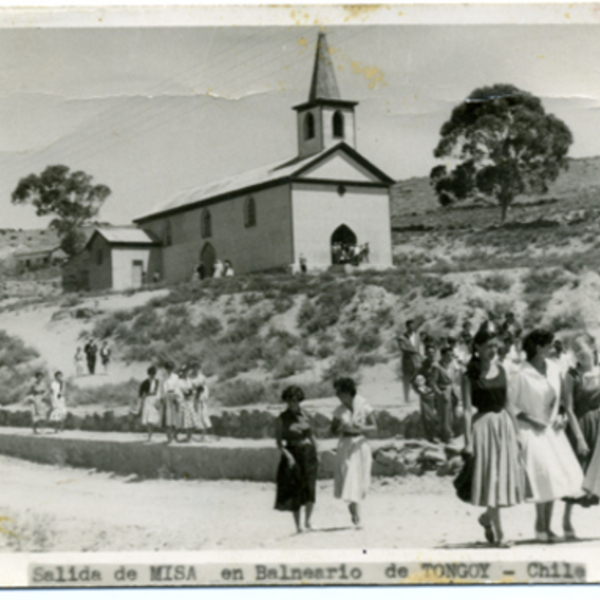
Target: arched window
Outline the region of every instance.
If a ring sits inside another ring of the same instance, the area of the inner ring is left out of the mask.
[[[245,200],[244,207],[244,222],[246,228],[256,226],[256,204],[254,198],[250,196]]]
[[[209,210],[205,208],[201,214],[201,236],[204,238],[208,238],[212,236],[212,222],[211,215]]]
[[[342,113],[339,110],[334,112],[332,120],[333,130],[333,136],[336,138],[344,138],[344,118]]]
[[[307,114],[304,120],[304,139],[307,140],[315,138],[315,124],[314,117],[312,113],[307,113]]]
[[[164,234],[164,242],[165,246],[169,246],[172,245],[172,226],[170,221],[166,221],[165,225]]]

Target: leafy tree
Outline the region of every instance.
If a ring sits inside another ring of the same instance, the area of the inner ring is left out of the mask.
[[[441,138],[434,152],[435,157],[447,161],[431,169],[430,179],[443,206],[468,199],[497,203],[501,209],[501,223],[505,221],[507,211],[516,196],[521,194],[546,193],[549,184],[557,178],[561,170],[568,168],[567,152],[573,140],[570,130],[559,118],[545,112],[540,99],[511,85],[498,84],[474,90],[468,98],[454,109],[450,119],[441,128]]]
[[[61,247],[67,254],[72,255],[81,250],[85,239],[81,229],[83,225],[96,216],[103,203],[112,191],[105,185],[92,185],[93,177],[81,171],[71,172],[68,167],[61,165],[49,166],[39,175],[31,174],[21,179],[10,197],[13,204],[24,204],[29,203],[35,207],[37,216],[56,215],[48,226],[56,231],[61,240]]]

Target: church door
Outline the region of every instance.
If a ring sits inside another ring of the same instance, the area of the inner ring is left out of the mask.
[[[346,225],[340,225],[333,233],[331,237],[331,248],[332,264],[347,264],[351,263],[355,254],[355,250],[357,246],[357,238],[355,233]]]
[[[202,249],[200,256],[200,261],[204,268],[205,277],[212,277],[216,260],[216,252],[214,248],[210,243],[206,243]]]

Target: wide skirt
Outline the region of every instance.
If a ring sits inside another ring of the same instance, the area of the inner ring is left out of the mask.
[[[49,422],[59,422],[63,421],[66,417],[67,413],[66,406],[63,402],[56,402],[52,407],[51,411],[49,415]]]
[[[194,411],[195,423],[196,428],[200,430],[206,430],[211,429],[212,425],[208,411],[208,406],[206,400],[200,400],[195,403]]]
[[[585,440],[590,450],[590,455],[585,459],[581,459],[585,474],[583,486],[585,490],[600,497],[600,409],[596,409],[585,414],[579,421],[580,426]]]
[[[522,463],[520,459],[516,430],[512,419],[505,410],[497,413],[489,412],[475,417],[473,428],[473,450],[474,466],[472,486],[471,503],[477,506],[494,507],[504,507],[516,505],[524,501],[525,497],[525,475]]]
[[[186,399],[180,404],[179,417],[179,427],[183,429],[194,429],[196,421],[195,416],[193,402],[191,399]]]
[[[285,511],[296,511],[308,503],[314,503],[316,498],[316,486],[318,467],[316,448],[311,444],[303,444],[286,448],[294,456],[295,464],[291,468],[286,457],[282,456],[278,467],[276,483],[277,487],[276,494],[275,509]]]
[[[43,399],[38,397],[31,398],[31,413],[33,423],[38,422],[47,418],[49,413],[49,408],[47,403]]]
[[[564,431],[548,427],[542,431],[537,430],[525,423],[520,426],[520,435],[523,448],[523,456],[529,489],[528,500],[538,503],[551,501],[567,497],[581,497],[584,476],[581,466],[570,444]]]
[[[596,448],[599,443],[600,417],[600,408],[586,413],[578,419],[579,425],[585,441],[591,453],[584,457],[576,455],[585,473],[587,473],[588,467],[595,453]],[[570,426],[566,430],[567,437],[575,453],[577,454],[577,444],[575,436]]]
[[[350,502],[359,502],[365,498],[370,486],[372,462],[372,455],[370,447],[366,439],[362,436],[342,437],[339,442],[336,454],[334,477],[334,497]]]
[[[164,401],[164,423],[165,427],[180,427],[180,414],[179,405],[178,401],[174,399],[166,398]]]
[[[143,401],[141,420],[142,425],[152,425],[157,426],[160,424],[161,416],[161,405],[159,399],[154,396],[146,396]]]

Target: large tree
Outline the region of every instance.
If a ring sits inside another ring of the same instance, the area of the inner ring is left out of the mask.
[[[441,128],[441,138],[434,152],[436,158],[444,160],[444,164],[437,165],[431,172],[430,178],[442,205],[447,206],[461,200],[476,199],[499,204],[501,210],[501,223],[505,221],[507,210],[517,195],[523,194],[545,193],[549,186],[568,165],[567,154],[573,138],[569,129],[559,118],[545,112],[540,99],[511,85],[498,84],[493,86],[475,89],[464,102],[454,108],[450,119]]]
[[[71,172],[68,167],[61,165],[49,166],[39,175],[31,174],[20,180],[11,197],[13,204],[30,204],[34,206],[38,216],[55,215],[49,226],[56,231],[61,241],[61,246],[67,254],[72,255],[80,250],[85,240],[81,227],[94,218],[111,191],[106,185],[92,183],[93,177],[81,171]]]

